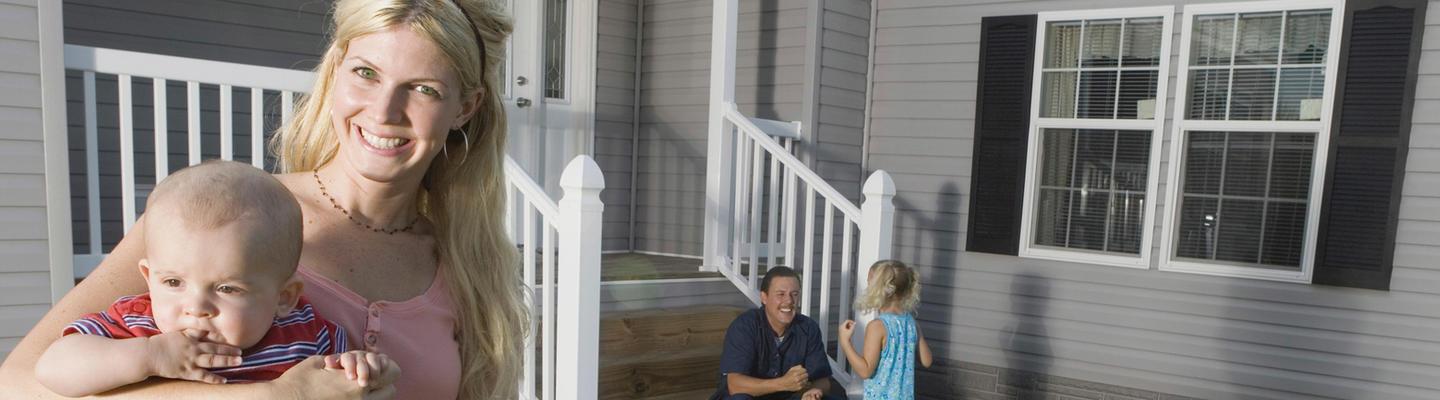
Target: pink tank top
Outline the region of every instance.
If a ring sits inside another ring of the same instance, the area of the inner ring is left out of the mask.
[[[319,315],[345,328],[352,349],[361,349],[382,353],[392,358],[401,367],[402,375],[396,383],[396,399],[454,399],[458,396],[461,366],[458,343],[455,336],[456,318],[442,275],[439,271],[428,289],[419,296],[400,302],[378,301],[372,303],[345,287],[302,266],[298,271],[306,286],[304,293],[316,308]]]

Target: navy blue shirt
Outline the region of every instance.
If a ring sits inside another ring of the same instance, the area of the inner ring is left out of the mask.
[[[781,341],[770,326],[763,308],[755,308],[740,314],[731,324],[726,332],[720,365],[719,384],[714,398],[729,397],[726,373],[738,373],[759,379],[772,379],[782,376],[794,365],[803,365],[812,381],[830,377],[832,373],[824,347],[822,333],[816,321],[797,313]]]

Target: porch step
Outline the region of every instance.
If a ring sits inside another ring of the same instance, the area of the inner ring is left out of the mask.
[[[715,390],[713,387],[708,389],[662,395],[649,397],[648,400],[704,400],[709,398]]]
[[[746,309],[738,307],[706,305],[702,306],[619,312],[607,315],[601,320],[599,390],[601,399],[643,399],[647,398],[692,399],[705,399],[715,387],[725,332],[732,320]]]

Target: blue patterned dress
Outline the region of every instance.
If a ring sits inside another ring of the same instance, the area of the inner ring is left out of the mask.
[[[869,400],[914,400],[914,368],[918,337],[915,320],[911,314],[878,313],[878,318],[886,327],[886,341],[880,355],[880,359],[872,377],[864,381],[864,399]]]

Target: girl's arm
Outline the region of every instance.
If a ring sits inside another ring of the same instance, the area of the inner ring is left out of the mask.
[[[917,323],[916,326],[916,330],[918,338],[918,353],[920,362],[923,367],[928,368],[932,365],[932,352]]]
[[[848,361],[857,374],[864,379],[869,379],[874,373],[879,361],[881,353],[885,344],[887,332],[883,322],[879,319],[868,322],[866,329],[866,336],[864,342],[864,355],[858,354],[847,336],[842,336],[840,342],[842,348]],[[846,321],[846,324],[853,324],[853,321]]]

